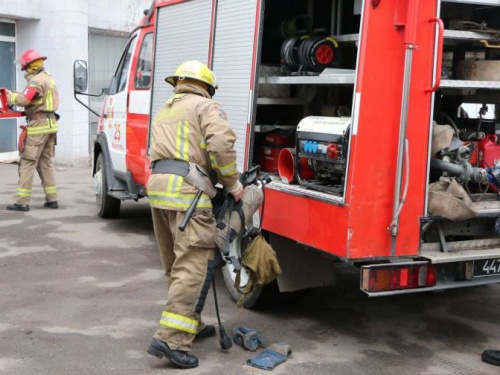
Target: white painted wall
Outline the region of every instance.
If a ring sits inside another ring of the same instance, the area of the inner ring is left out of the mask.
[[[129,31],[136,27],[144,9],[149,9],[153,0],[89,0],[89,26],[91,27],[109,30],[125,30]]]
[[[56,163],[70,165],[88,165],[90,160],[88,143],[89,137],[89,112],[74,100],[72,70],[74,60],[81,59],[88,61],[88,41],[89,27],[127,34],[137,25],[143,15],[142,11],[151,5],[151,0],[18,0],[0,0],[0,18],[17,20],[18,42],[18,55],[30,48],[38,49],[47,56],[46,67],[54,77],[59,89],[61,102],[59,112],[61,116],[56,153]],[[18,80],[18,89],[23,91],[25,82],[23,73],[19,71]]]

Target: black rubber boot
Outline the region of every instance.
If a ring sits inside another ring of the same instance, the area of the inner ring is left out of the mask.
[[[205,327],[200,331],[196,334],[195,338],[205,338],[212,337],[216,335],[216,330],[214,326],[212,325],[205,325]]]
[[[30,210],[29,205],[25,205],[19,204],[15,203],[17,204],[12,204],[7,206],[7,210],[15,211],[19,211],[26,212]]]
[[[58,202],[56,201],[52,201],[50,202],[46,202],[44,203],[44,207],[55,209],[58,209]]]
[[[487,363],[498,366],[500,366],[500,350],[484,350],[482,354],[482,360]]]
[[[159,358],[163,358],[164,357],[168,359],[177,366],[184,369],[198,367],[198,358],[183,351],[170,349],[167,343],[158,340],[154,338],[152,342],[147,351],[151,355],[153,355]]]

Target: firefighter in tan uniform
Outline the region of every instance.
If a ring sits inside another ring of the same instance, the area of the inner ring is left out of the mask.
[[[190,368],[198,366],[198,359],[189,353],[194,337],[206,337],[215,335],[215,326],[202,324],[200,316],[214,273],[216,223],[212,211],[212,204],[208,195],[203,192],[184,232],[178,228],[198,190],[184,180],[190,163],[210,176],[213,183],[221,183],[238,201],[243,193],[236,165],[236,154],[234,147],[236,137],[221,106],[210,98],[215,94],[216,84],[215,75],[206,65],[198,61],[189,61],[180,65],[173,76],[167,77],[166,81],[175,87],[173,94],[156,114],[152,125],[151,154],[152,172],[148,184],[148,195],[152,209],[154,230],[168,284],[168,300],[161,317],[159,327],[147,352],[160,358],[165,357],[181,368]]]
[[[27,86],[23,93],[11,91],[8,94],[8,104],[24,107],[27,119],[26,137],[25,142],[20,141],[20,156],[19,179],[16,203],[8,206],[7,210],[22,211],[29,211],[29,203],[31,196],[34,173],[36,168],[40,176],[46,197],[45,207],[58,208],[57,197],[57,189],[55,180],[53,162],[55,142],[58,125],[55,112],[59,105],[59,96],[57,87],[53,78],[43,67],[43,61],[47,58],[35,50],[28,50],[22,54],[19,60],[21,66],[21,70],[26,71],[25,77],[27,81]]]

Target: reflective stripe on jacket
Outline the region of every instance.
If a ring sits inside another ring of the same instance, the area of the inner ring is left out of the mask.
[[[183,84],[178,86],[162,108],[157,112],[153,120],[151,142],[151,161],[162,160],[182,160],[195,163],[210,173],[213,183],[220,183],[227,188],[231,188],[237,183],[239,175],[236,166],[236,153],[233,146],[237,138],[225,116],[225,112],[216,101],[212,100],[206,91],[194,85]],[[148,195],[152,207],[175,210],[186,210],[197,192],[195,188],[184,182],[182,177],[168,174],[152,174],[148,182]],[[209,197],[204,193],[196,207],[200,209],[212,207]]]
[[[196,193],[182,193],[183,179],[182,177],[170,174],[158,174],[150,176],[158,176],[156,183],[150,178],[150,184],[148,184],[148,194],[150,205],[157,208],[163,208],[177,210],[187,210],[191,203],[195,197]],[[202,194],[197,206],[200,209],[211,209],[212,205],[211,200],[208,195]],[[162,188],[161,190],[150,190],[149,186],[160,185],[164,184],[165,180],[167,181],[166,188]]]
[[[48,71],[42,69],[37,71],[28,73],[25,76],[27,83],[27,88],[33,89],[37,90],[37,94],[30,102],[23,93],[11,91],[8,100],[9,104],[24,107],[27,117],[33,114],[48,114],[46,118],[33,119],[28,121],[28,135],[50,134],[58,132],[58,125],[57,120],[48,117],[58,109],[59,105],[59,93],[55,81]]]

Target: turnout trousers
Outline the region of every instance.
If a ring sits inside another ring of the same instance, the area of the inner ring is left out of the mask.
[[[165,209],[152,208],[154,231],[167,281],[167,302],[161,317],[159,328],[155,334],[155,338],[168,344],[171,349],[189,352],[196,333],[203,329],[201,315],[210,286],[214,276],[215,268],[214,259],[216,222],[211,210],[196,211],[190,219],[184,232],[177,229],[185,216],[185,212]]]
[[[25,147],[22,153],[20,153],[19,177],[16,204],[29,204],[31,196],[34,173],[36,168],[41,180],[47,202],[57,201],[57,190],[53,162],[56,133],[49,134],[27,135]]]

